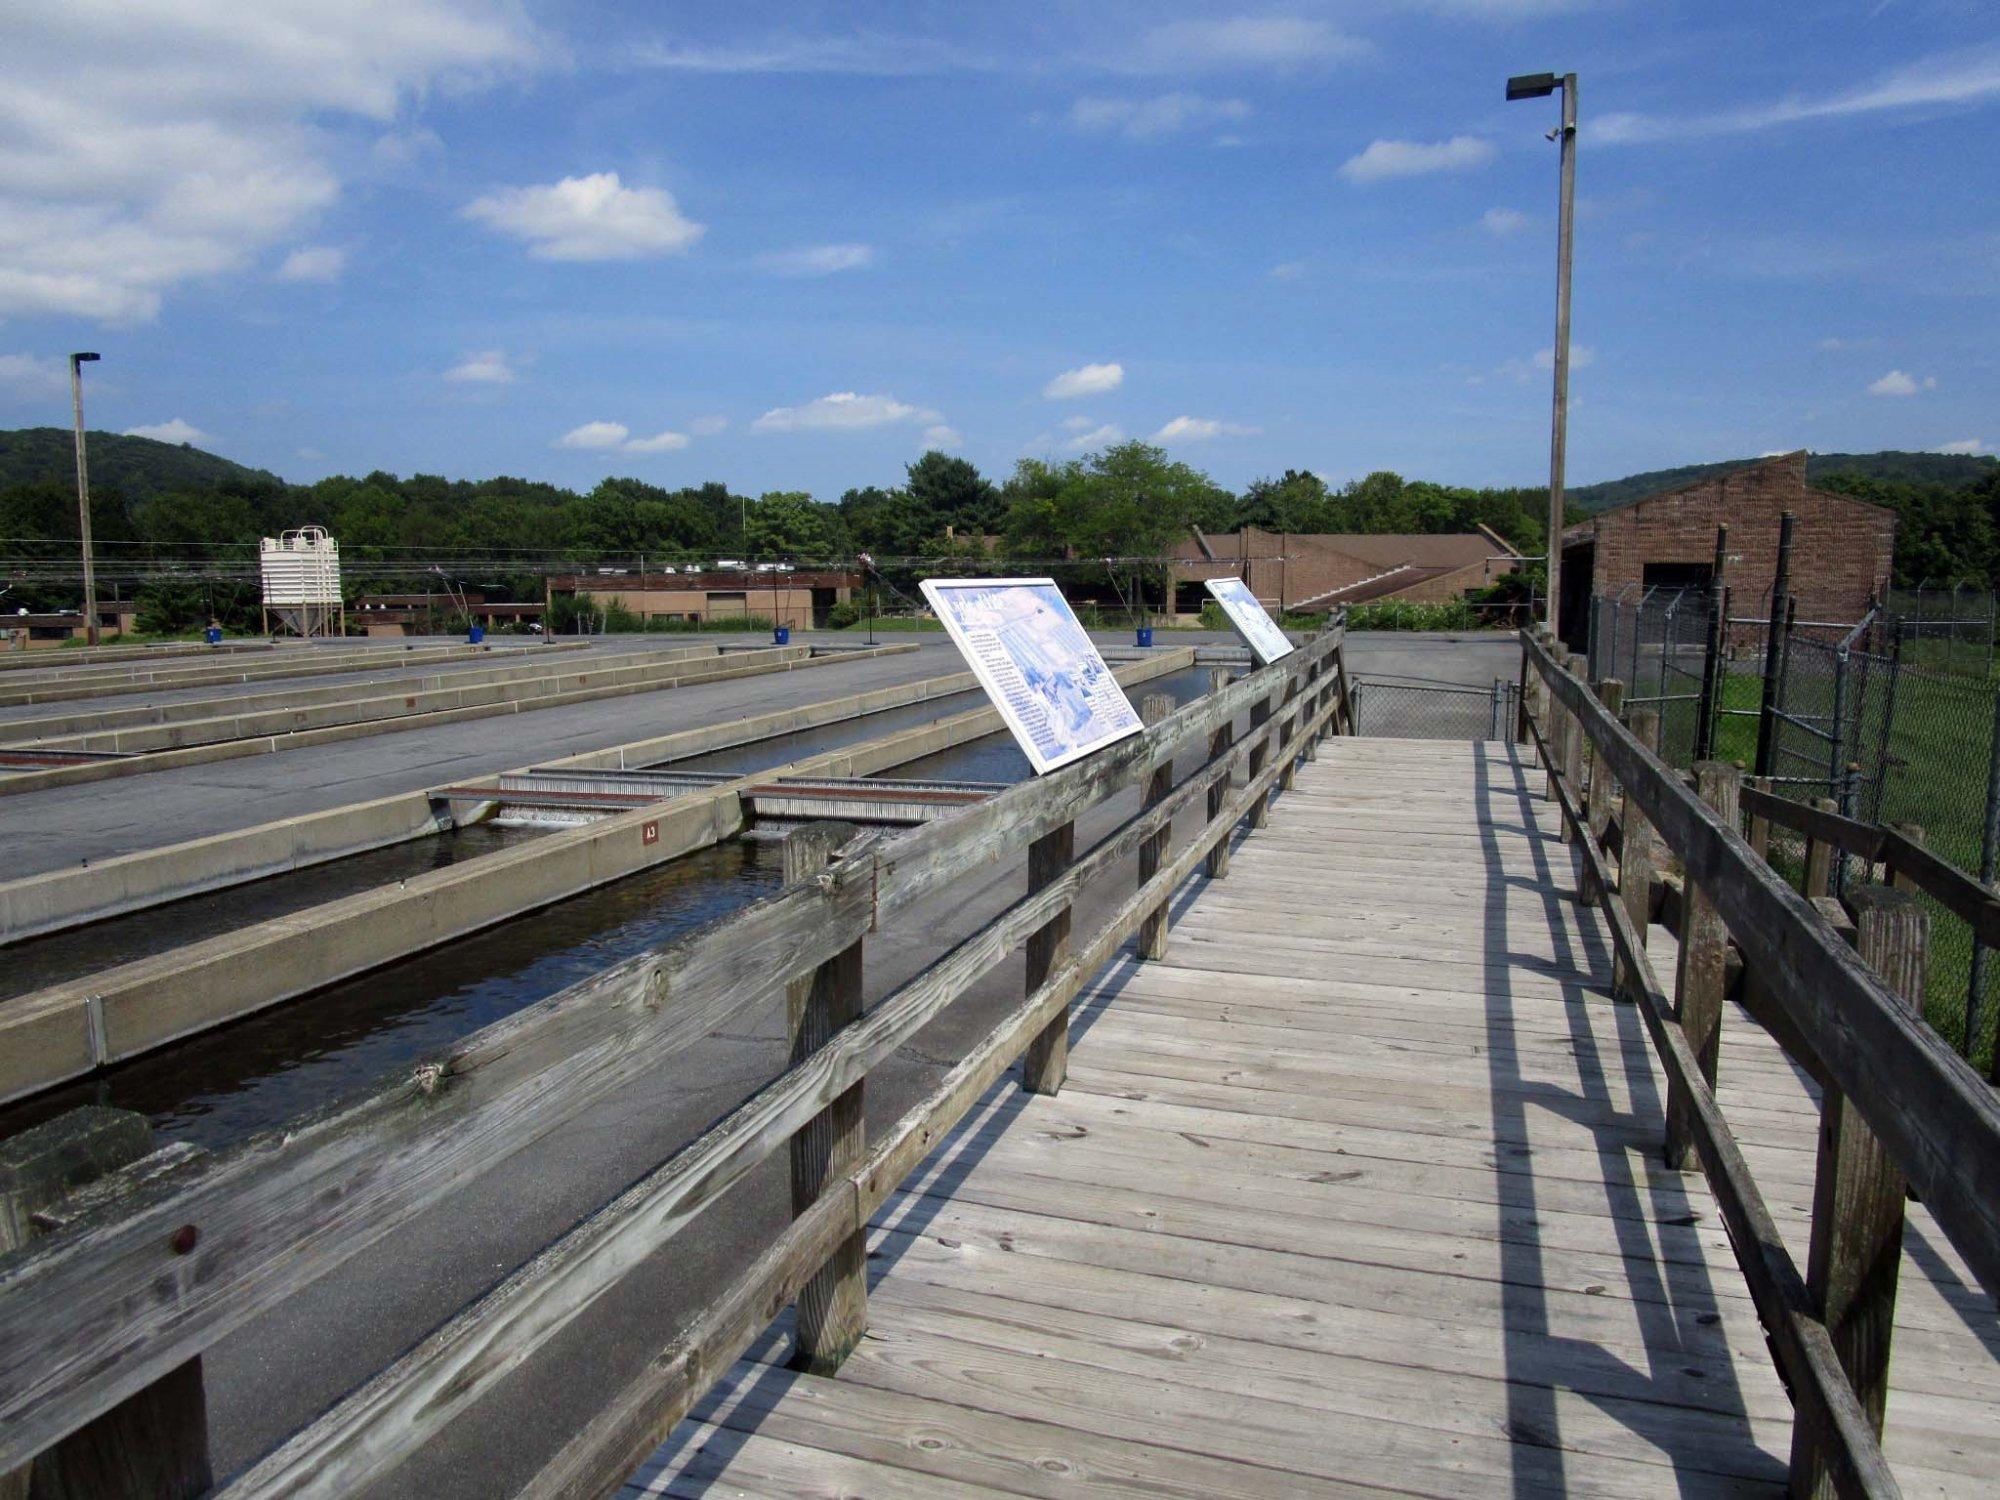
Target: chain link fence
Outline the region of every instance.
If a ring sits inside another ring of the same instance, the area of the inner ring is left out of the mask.
[[[1406,678],[1364,677],[1353,682],[1352,699],[1358,735],[1375,737],[1447,740],[1512,740],[1518,691],[1517,683],[1499,678],[1486,688]]]
[[[1789,620],[1772,642],[1768,619],[1731,617],[1716,637],[1711,755],[1767,774],[1773,792],[1800,801],[1828,800],[1844,815],[1867,823],[1916,825],[1929,850],[1993,888],[2000,845],[2000,678],[1994,673],[1991,596],[1960,590],[1900,592],[1895,601],[1923,611],[1906,616],[1881,607],[1857,622]],[[1710,641],[1706,592],[1633,589],[1591,601],[1590,677],[1624,681],[1627,706],[1651,706],[1662,715],[1658,751],[1669,764],[1687,770],[1695,759]],[[1970,923],[1923,894],[1932,921],[1926,1014],[1933,1027],[1991,1077],[2000,1066],[2000,956],[1976,943]],[[1803,840],[1773,828],[1772,862],[1797,878]],[[1836,860],[1831,874],[1836,895],[1877,876],[1855,860]],[[1766,654],[1776,652],[1768,716],[1764,711]]]

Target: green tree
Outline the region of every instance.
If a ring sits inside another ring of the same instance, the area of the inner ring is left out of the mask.
[[[751,504],[748,513],[749,552],[762,557],[782,556],[817,561],[845,557],[849,550],[839,510],[803,492],[769,492]]]
[[[999,491],[967,460],[932,449],[907,467],[905,491],[925,519],[925,536],[939,536],[949,525],[958,535],[995,532],[1005,514]]]

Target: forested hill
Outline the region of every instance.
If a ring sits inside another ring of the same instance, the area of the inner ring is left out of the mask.
[[[1834,474],[1872,480],[1956,488],[1973,484],[2000,470],[2000,459],[1992,455],[1945,454],[1888,450],[1864,454],[1810,454],[1807,463],[1808,480],[1815,483]],[[1738,459],[1639,473],[1619,479],[1569,488],[1565,494],[1569,504],[1588,512],[1600,511],[1649,495],[1675,489],[1754,463],[1757,459]]]
[[[233,483],[263,487],[283,484],[278,477],[262,470],[252,469],[194,447],[142,437],[94,431],[88,433],[91,483],[119,493],[129,502],[139,502],[164,493],[215,489]],[[70,429],[42,427],[0,432],[0,488],[44,482],[73,485],[75,472],[74,435]]]

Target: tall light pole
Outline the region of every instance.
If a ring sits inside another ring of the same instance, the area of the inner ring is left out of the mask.
[[[1571,282],[1577,106],[1577,75],[1547,73],[1510,77],[1506,87],[1506,100],[1544,97],[1560,88],[1562,95],[1561,125],[1551,135],[1560,141],[1560,166],[1556,327],[1553,351],[1553,398],[1548,522],[1546,623],[1552,636],[1559,634],[1561,599],[1561,536],[1563,524],[1570,330]]]
[[[100,355],[94,352],[74,352],[69,357],[73,402],[78,502],[83,571],[84,609],[87,645],[96,646],[100,641],[96,602],[89,497],[86,441],[82,400],[81,363],[99,361]]]

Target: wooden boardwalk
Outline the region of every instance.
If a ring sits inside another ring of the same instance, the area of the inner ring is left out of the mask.
[[[756,1345],[634,1479],[627,1494],[1252,1496],[1375,1493],[1696,1496],[1782,1493],[1792,1412],[1701,1177],[1660,1165],[1664,1087],[1636,1010],[1609,999],[1610,950],[1600,915],[1573,904],[1574,865],[1535,771],[1512,746],[1341,739],[1326,742],[1222,880],[1183,893],[1164,962],[1120,958],[1077,1002],[1068,1084],[1051,1099],[1002,1083],[875,1218],[869,1335],[832,1380],[790,1373],[783,1324]],[[1885,1446],[1908,1495],[1991,1494],[2000,1456],[2000,1322],[1921,1207],[1911,1206]],[[1803,1265],[1818,1119],[1810,1088],[1761,1029],[1732,1006],[1725,1022],[1720,1098]]]

